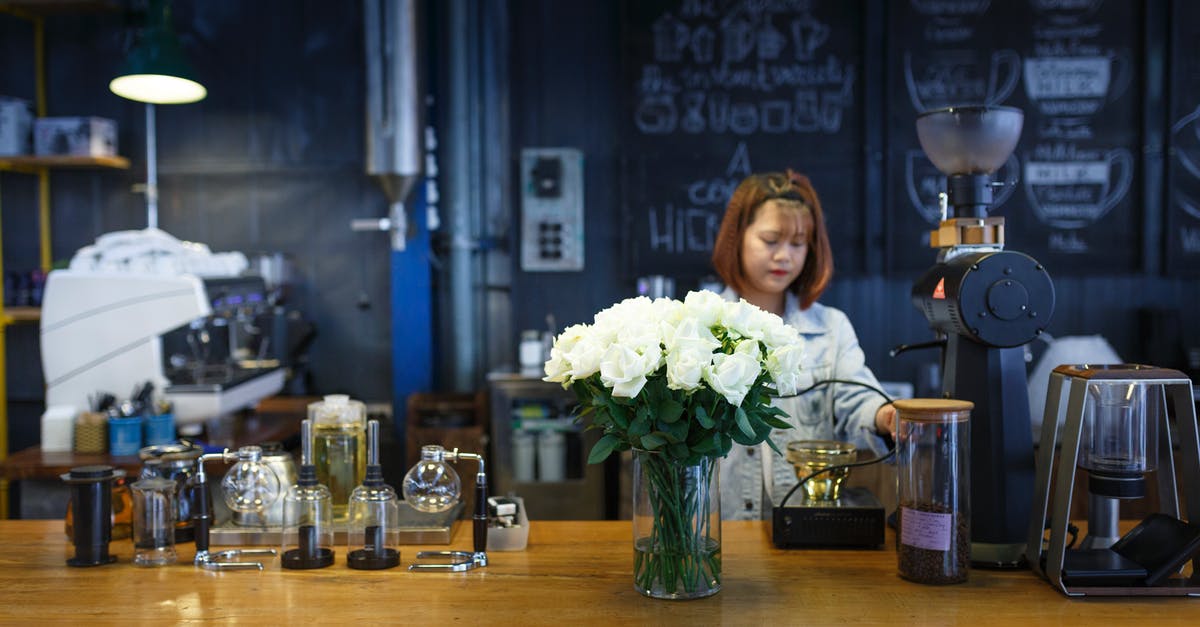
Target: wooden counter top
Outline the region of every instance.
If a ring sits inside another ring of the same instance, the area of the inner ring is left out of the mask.
[[[191,565],[192,545],[179,545],[180,565],[150,569],[131,565],[132,544],[127,539],[109,545],[120,562],[100,568],[71,568],[64,564],[74,549],[62,534],[62,521],[0,521],[0,621],[27,624],[48,621],[127,622],[214,620],[262,621],[266,624],[300,623],[433,624],[460,620],[464,624],[575,624],[581,621],[609,624],[917,624],[926,625],[1195,624],[1200,615],[1200,598],[1067,599],[1028,571],[971,571],[969,583],[943,587],[918,585],[897,578],[895,551],[785,551],[772,548],[763,522],[724,522],[724,588],[713,597],[692,601],[662,601],[643,597],[633,589],[629,522],[533,521],[526,551],[489,553],[489,567],[465,573],[415,573],[405,570],[419,547],[403,547],[401,569],[371,572],[347,569],[344,547],[338,547],[336,565],[317,571],[286,571],[273,562],[265,571],[212,572]],[[469,549],[470,526],[460,524],[455,531],[453,548]]]

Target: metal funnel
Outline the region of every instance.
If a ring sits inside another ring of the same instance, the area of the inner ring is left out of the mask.
[[[1023,124],[1023,112],[1018,108],[999,106],[971,105],[949,107],[925,112],[918,116],[916,125],[919,142],[926,155],[939,170],[948,176],[971,174],[991,174],[1004,164],[1015,148],[1020,136]]]

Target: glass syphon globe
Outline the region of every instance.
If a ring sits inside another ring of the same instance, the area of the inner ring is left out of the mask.
[[[260,512],[275,502],[280,496],[280,482],[274,471],[268,466],[262,463],[262,449],[257,446],[245,446],[237,451],[238,460],[225,475],[221,483],[222,493],[226,504],[232,511],[246,513]]]
[[[457,503],[461,496],[461,481],[455,470],[444,461],[445,449],[438,445],[427,445],[422,447],[420,461],[412,467],[404,477],[402,489],[404,499],[414,508],[420,511],[432,513],[447,511]]]

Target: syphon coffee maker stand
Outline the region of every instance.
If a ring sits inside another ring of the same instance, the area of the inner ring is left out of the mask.
[[[943,217],[937,230],[932,232],[930,246],[938,249],[937,263],[914,283],[911,302],[924,314],[932,328],[943,342],[943,397],[972,402],[970,459],[971,563],[976,567],[1015,568],[1023,563],[1034,476],[1034,458],[1023,346],[1042,333],[1052,317],[1056,298],[1047,270],[1031,256],[1005,248],[1004,217],[987,215],[993,202],[994,174],[1015,150],[1023,125],[1023,112],[1017,108],[994,106],[956,106],[922,113],[916,123],[920,146],[935,166],[947,177],[947,193],[941,197]]]
[[[1051,372],[1039,446],[1034,510],[1028,530],[1027,559],[1034,570],[1067,596],[1200,596],[1200,448],[1191,381],[1182,372],[1150,366],[1125,364],[1117,365],[1061,365]],[[1125,535],[1118,537],[1119,501],[1146,497],[1146,474],[1157,471],[1158,510]],[[1087,536],[1075,546],[1069,525],[1078,471],[1087,472]],[[1176,418],[1179,468],[1176,472],[1168,405]],[[1176,576],[1189,559],[1192,563],[1191,579]],[[1184,497],[1188,523],[1180,520],[1179,493]],[[1049,510],[1049,542],[1044,542],[1046,514]]]

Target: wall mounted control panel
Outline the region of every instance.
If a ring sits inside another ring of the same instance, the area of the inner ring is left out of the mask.
[[[583,154],[580,150],[569,148],[527,148],[522,150],[521,161],[522,232],[521,251],[521,265],[523,271],[581,271],[584,267]]]

